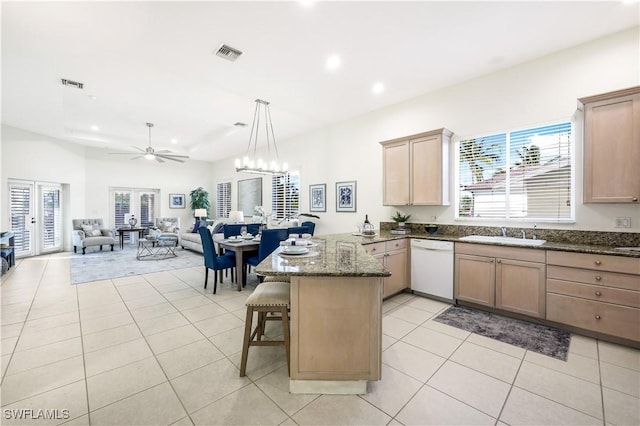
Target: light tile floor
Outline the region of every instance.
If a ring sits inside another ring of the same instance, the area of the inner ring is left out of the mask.
[[[185,269],[76,285],[70,285],[69,253],[22,259],[2,280],[2,392],[2,424],[108,424],[112,425],[313,424],[441,424],[640,425],[640,351],[573,334],[568,363],[431,321],[447,304],[403,293],[383,303],[383,380],[369,384],[369,393],[359,396],[289,395],[285,356],[281,347],[252,348],[246,378],[238,377],[245,310],[244,301],[254,287],[250,284],[243,292],[237,292],[226,282],[215,295],[203,290],[203,268]],[[59,419],[32,421],[12,419],[29,408],[33,417],[45,410]],[[267,333],[278,334],[275,321]]]

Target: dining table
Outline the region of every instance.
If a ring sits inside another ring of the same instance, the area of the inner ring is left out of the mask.
[[[237,290],[241,291],[246,284],[246,274],[244,270],[244,257],[245,253],[257,252],[260,244],[259,240],[237,238],[239,239],[222,239],[215,241],[221,249],[232,251],[235,253],[236,263],[236,274]]]

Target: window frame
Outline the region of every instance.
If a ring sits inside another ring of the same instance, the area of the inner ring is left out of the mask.
[[[453,145],[454,153],[454,177],[454,221],[465,222],[488,222],[511,223],[562,223],[566,224],[575,223],[576,219],[576,188],[577,184],[576,173],[576,135],[575,120],[571,117],[557,120],[518,127],[507,130],[498,131],[458,138]],[[501,135],[505,135],[505,169],[509,170],[511,159],[511,135],[515,133],[552,126],[560,126],[567,123],[570,127],[569,145],[570,187],[570,196],[569,217],[564,218],[554,217],[509,217],[511,189],[511,172],[505,176],[505,185],[508,190],[505,192],[504,217],[494,217],[460,216],[461,194],[461,177],[460,146],[461,142],[473,139],[479,139]]]
[[[215,208],[216,218],[229,218],[229,213],[232,209],[232,180],[228,180],[221,181],[216,184],[216,204]],[[227,208],[226,215],[223,211],[221,204],[221,198],[220,191],[221,185],[227,186],[227,195],[225,200],[225,204]]]
[[[296,218],[300,215],[300,204],[301,198],[300,194],[301,178],[299,171],[290,171],[284,175],[273,175],[271,181],[271,202],[272,220],[286,220]],[[275,179],[279,179],[282,178],[288,180],[288,185],[285,181],[282,198],[275,190],[276,184]],[[286,197],[287,187],[293,186],[297,191],[297,199],[294,208],[292,199]],[[297,177],[292,182],[291,176]],[[282,207],[278,207],[278,203],[282,203]],[[286,205],[288,201],[289,206]]]

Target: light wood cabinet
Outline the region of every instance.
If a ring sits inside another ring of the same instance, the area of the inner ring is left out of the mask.
[[[584,203],[637,203],[640,198],[640,86],[628,89],[579,99],[584,107]]]
[[[388,241],[365,245],[364,247],[367,252],[380,261],[391,274],[391,276],[384,278],[383,285],[383,298],[386,298],[403,290],[410,287],[408,276],[408,253],[405,239],[399,239]]]
[[[383,148],[383,204],[395,206],[410,205],[449,205],[449,149],[452,132],[443,128],[432,131],[387,141],[380,142]]]
[[[596,332],[636,341],[640,341],[640,259],[618,256],[548,251],[547,256],[547,319],[556,322]]]
[[[538,318],[545,318],[545,250],[505,247],[473,244],[455,243],[455,279],[454,283],[455,297],[457,299]]]

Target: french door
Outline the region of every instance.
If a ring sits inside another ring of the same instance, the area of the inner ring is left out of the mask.
[[[129,225],[128,219],[132,213],[137,221],[137,227],[148,227],[153,225],[157,216],[159,195],[159,190],[155,189],[119,188],[111,188],[110,193],[110,202],[111,220],[115,227],[118,228]],[[126,233],[124,239],[129,240],[129,233]]]
[[[24,257],[61,251],[63,246],[62,229],[62,184],[16,180],[9,180],[9,188],[10,230],[15,234],[15,251],[16,257]]]

